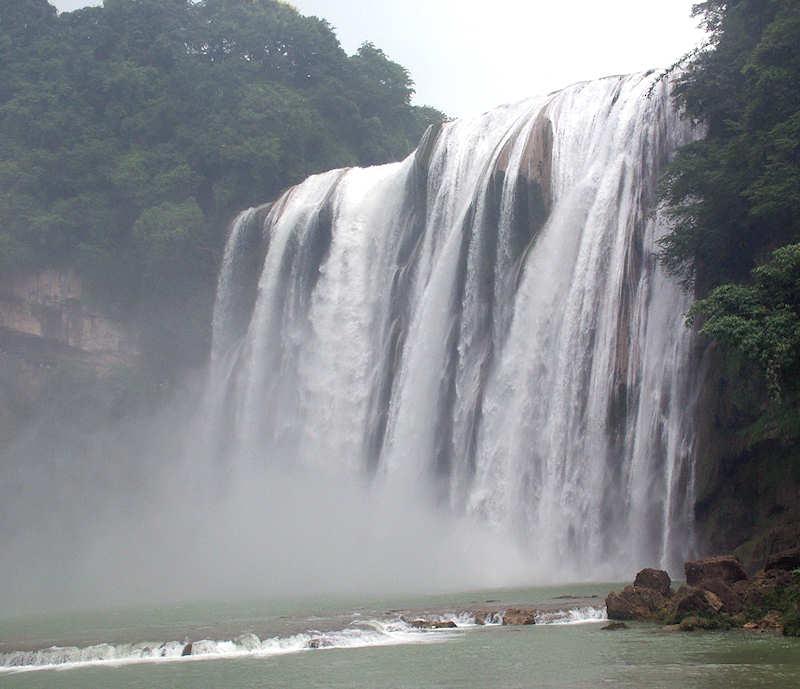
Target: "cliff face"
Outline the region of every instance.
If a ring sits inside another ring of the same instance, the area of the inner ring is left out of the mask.
[[[706,351],[697,372],[702,384],[696,442],[695,483],[695,523],[698,549],[703,553],[735,552],[751,571],[761,568],[769,556],[798,545],[800,538],[800,448],[796,444],[768,438],[753,442],[747,430],[757,415],[753,400],[763,399],[763,390],[748,390],[744,400],[737,399],[740,382],[734,385],[733,374],[725,370],[718,352],[712,345]]]
[[[73,270],[49,270],[19,273],[0,278],[0,446],[11,442],[29,420],[49,404],[57,403],[69,385],[80,380],[83,386],[101,386],[119,370],[136,365],[138,356],[135,334],[125,325],[89,305],[81,280]]]

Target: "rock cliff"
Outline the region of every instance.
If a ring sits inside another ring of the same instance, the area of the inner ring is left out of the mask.
[[[96,385],[119,370],[136,364],[138,355],[135,335],[128,326],[91,305],[79,277],[74,271],[49,269],[35,272],[21,272],[0,278],[0,446],[10,443],[26,422],[59,396],[59,389],[67,378],[71,381],[79,379],[85,384]]]

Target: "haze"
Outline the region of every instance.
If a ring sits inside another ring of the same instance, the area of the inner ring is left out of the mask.
[[[361,0],[295,0],[292,4],[305,14],[323,16],[333,25],[345,49],[352,54],[364,40],[372,41],[392,58],[409,69],[417,85],[416,103],[435,106],[453,117],[479,113],[497,105],[556,90],[577,81],[669,66],[703,40],[690,11],[696,0],[647,1],[635,0],[612,0],[601,4],[590,0],[533,1],[495,0],[491,3],[457,0],[383,0],[372,2]],[[62,12],[97,3],[82,0],[59,0],[54,3]]]

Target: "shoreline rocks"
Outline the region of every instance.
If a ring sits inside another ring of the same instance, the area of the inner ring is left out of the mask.
[[[607,614],[610,620],[654,621],[664,623],[665,629],[686,631],[739,628],[747,630],[780,632],[787,636],[800,636],[800,548],[779,553],[768,560],[764,569],[750,579],[738,559],[728,554],[687,562],[685,566],[686,584],[673,593],[668,573],[661,570],[645,569],[637,573],[633,586],[627,586],[620,592],[611,592],[606,599]]]

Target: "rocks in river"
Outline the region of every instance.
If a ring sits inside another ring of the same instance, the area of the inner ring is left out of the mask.
[[[719,597],[714,593],[701,588],[690,586],[686,586],[680,588],[676,593],[670,607],[673,616],[679,619],[691,615],[708,615],[713,616],[720,612],[724,606]]]
[[[611,592],[606,600],[608,618],[616,620],[659,621],[668,625],[663,629],[689,631],[740,627],[751,630],[782,630],[785,635],[800,635],[800,574],[796,566],[800,552],[796,549],[781,552],[768,560],[768,567],[749,579],[738,559],[732,556],[718,556],[685,563],[687,584],[673,594],[666,584],[669,576],[656,570],[642,570],[637,576],[634,585],[625,587],[622,592]]]
[[[616,622],[611,622],[600,629],[610,631],[614,631],[628,629],[628,625],[624,622],[614,621]]]
[[[657,591],[663,596],[668,597],[671,593],[671,580],[667,571],[649,568],[646,568],[637,573],[634,583],[634,588],[644,588]]]
[[[488,624],[499,624],[501,615],[498,611],[479,611],[474,614],[474,623],[480,626]]]
[[[628,586],[621,592],[611,592],[606,599],[607,616],[613,620],[653,620],[658,618],[668,599],[656,590],[650,588],[634,586]]]
[[[784,617],[780,611],[770,611],[759,620],[746,622],[742,627],[744,630],[751,631],[785,633],[785,622]]]
[[[747,579],[747,575],[740,561],[735,556],[723,555],[685,563],[685,568],[686,583],[691,586],[695,586],[706,580],[713,580],[718,579],[728,584],[732,584]]]
[[[331,641],[322,637],[314,637],[307,642],[307,648],[312,649],[317,649],[329,647],[333,645]]]
[[[411,619],[407,619],[403,618],[406,623],[417,629],[433,630],[440,629],[448,629],[457,628],[457,624],[451,620],[433,620],[421,618]]]
[[[743,605],[741,595],[735,590],[721,579],[713,579],[709,580],[704,580],[700,585],[703,590],[715,594],[722,604],[721,612],[731,614],[737,614],[742,611]]]
[[[193,646],[193,642],[187,642],[183,648],[181,655],[182,657],[187,656],[191,656],[192,654]]]
[[[718,629],[722,626],[717,620],[698,616],[688,616],[683,619],[677,627],[681,631],[713,630]]]
[[[509,626],[532,625],[536,624],[535,615],[536,611],[531,608],[508,608],[503,614],[502,626]]]

